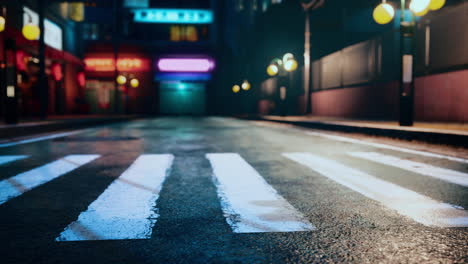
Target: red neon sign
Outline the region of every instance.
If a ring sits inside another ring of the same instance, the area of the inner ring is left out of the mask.
[[[119,58],[117,61],[117,67],[118,71],[150,71],[150,64],[149,60],[145,59],[137,58]],[[86,65],[86,71],[93,72],[105,72],[114,71],[115,64],[115,60],[112,58],[85,58],[84,61]]]

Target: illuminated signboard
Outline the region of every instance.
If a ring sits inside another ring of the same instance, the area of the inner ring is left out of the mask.
[[[139,7],[140,8],[145,8],[149,6],[149,0],[125,0],[124,3],[124,7],[131,8]]]
[[[44,40],[45,44],[49,45],[49,46],[62,51],[63,45],[63,33],[61,28],[57,25],[48,19],[44,19],[44,25],[45,31]],[[34,11],[26,7],[23,7],[23,25],[30,23],[37,25],[39,24],[39,18],[38,14]]]
[[[119,58],[117,62],[117,69],[120,71],[150,71],[150,64],[149,60],[145,59],[137,58]],[[112,58],[85,58],[84,61],[86,65],[86,71],[97,72],[105,72],[114,71],[115,65],[115,60]]]
[[[214,61],[209,58],[160,58],[157,64],[159,71],[164,72],[211,72],[214,68]]]
[[[170,40],[173,42],[186,41],[191,42],[195,42],[199,40],[197,28],[194,26],[171,26],[170,31]]]
[[[209,10],[189,9],[136,9],[132,11],[134,14],[134,22],[145,23],[159,23],[182,24],[209,24],[213,22],[213,12]]]
[[[209,73],[163,73],[159,72],[161,73],[157,73],[155,77],[155,81],[207,81],[211,80],[211,74]]]

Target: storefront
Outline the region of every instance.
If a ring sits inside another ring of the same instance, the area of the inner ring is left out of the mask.
[[[94,114],[117,113],[126,113],[130,114],[141,113],[150,113],[152,109],[152,103],[150,98],[154,98],[154,91],[152,94],[151,65],[151,61],[142,54],[132,53],[119,53],[116,66],[115,60],[112,53],[91,53],[87,54],[84,60],[86,65],[85,69],[87,77],[85,95],[87,103],[89,107],[89,112]],[[115,67],[117,67],[118,82],[116,86],[116,76]]]
[[[156,80],[159,85],[159,111],[161,114],[178,115],[202,115],[206,113],[206,106],[207,88],[211,77],[211,73],[216,65],[211,57],[203,55],[168,55],[160,57],[156,61],[156,71],[157,69]]]
[[[81,59],[63,50],[63,33],[65,29],[60,25],[46,18],[44,22],[45,31],[44,35],[45,45],[45,70],[47,81],[47,88],[46,92],[39,84],[39,49],[38,40],[27,40],[20,30],[21,26],[17,26],[9,24],[0,35],[1,61],[5,63],[3,68],[8,74],[6,81],[13,90],[1,98],[2,104],[2,116],[7,108],[11,111],[16,111],[18,116],[27,118],[39,116],[41,107],[41,94],[47,92],[47,115],[58,115],[84,113],[85,109],[82,99],[84,95],[84,64]],[[38,14],[33,10],[23,6],[22,26],[28,23],[38,23]],[[14,104],[6,106],[7,102],[14,98]]]

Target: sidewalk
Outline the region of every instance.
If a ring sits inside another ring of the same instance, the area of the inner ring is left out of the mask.
[[[379,136],[384,136],[408,140],[416,140],[433,143],[464,147],[468,147],[468,124],[462,123],[448,123],[426,122],[415,122],[413,127],[400,127],[397,121],[387,121],[367,120],[349,119],[328,117],[306,116],[261,116],[259,119],[267,121],[271,121],[296,125],[305,127],[328,130],[338,131],[352,133],[360,133]]]
[[[69,115],[65,116],[49,116],[47,120],[31,119],[22,120],[17,124],[5,124],[4,122],[0,122],[0,139],[15,137],[19,137],[62,130],[66,130],[77,129],[94,126],[118,122],[128,121],[140,117],[135,115]]]

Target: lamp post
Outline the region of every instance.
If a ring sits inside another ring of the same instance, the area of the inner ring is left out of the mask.
[[[125,95],[125,111],[128,115],[129,97],[129,91],[128,87],[124,86],[127,84],[127,80],[131,88],[138,88],[140,83],[140,81],[131,74],[127,77],[126,75],[122,74],[118,74],[115,80],[115,81],[122,89]]]
[[[292,88],[292,73],[297,69],[298,65],[297,61],[295,60],[294,55],[290,53],[287,53],[283,55],[282,59],[276,58],[272,60],[266,70],[268,75],[273,76],[279,75],[280,77],[284,77],[288,76],[288,82],[289,80],[288,86]],[[280,90],[280,98],[282,106],[282,114],[285,115],[286,113],[286,104],[285,102],[287,98],[287,89],[285,85],[281,85]]]
[[[301,4],[305,12],[305,31],[304,35],[305,39],[304,48],[304,82],[305,104],[305,114],[309,113],[310,106],[310,102],[311,74],[311,50],[310,39],[311,35],[310,30],[310,17],[311,11],[316,9],[320,7],[324,4],[325,0],[301,0]]]
[[[429,10],[437,10],[443,7],[445,0],[412,0],[408,7],[412,11],[411,20],[407,21],[405,14],[407,4],[405,0],[400,0],[400,7],[401,11],[400,18],[400,45],[401,59],[400,63],[401,67],[400,74],[399,105],[399,122],[400,126],[412,126],[414,121],[414,77],[413,73],[414,55],[414,44],[415,16],[422,16],[428,13]],[[377,24],[387,24],[393,20],[395,13],[393,6],[388,4],[386,0],[382,0],[382,3],[377,6],[373,12],[373,17]]]

